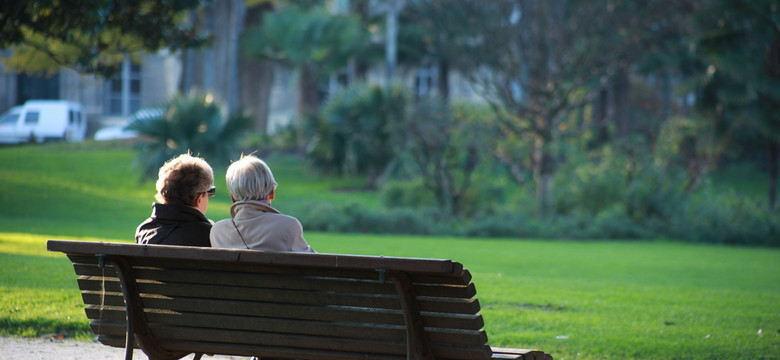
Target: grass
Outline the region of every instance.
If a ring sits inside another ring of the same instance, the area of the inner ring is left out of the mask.
[[[491,345],[541,348],[561,359],[780,359],[780,250],[685,244],[670,242],[545,241],[529,239],[495,239],[306,233],[307,240],[321,252],[375,255],[450,258],[461,262],[473,273]],[[148,215],[154,192],[152,182],[139,183],[137,172],[131,166],[135,153],[129,149],[58,144],[0,148],[0,295],[0,336],[39,336],[64,333],[81,340],[91,337],[70,263],[62,254],[45,252],[45,241],[52,238],[115,241],[131,241],[134,227]],[[281,188],[275,206],[292,209],[310,202],[331,201],[358,202],[376,207],[375,193],[331,191],[361,185],[358,179],[322,179],[311,176],[294,158],[271,158],[270,162]],[[215,169],[220,194],[212,202],[208,215],[215,220],[227,217],[229,202],[224,191],[224,170]]]

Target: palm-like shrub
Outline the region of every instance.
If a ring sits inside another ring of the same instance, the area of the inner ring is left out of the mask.
[[[307,118],[305,133],[307,140],[306,153],[307,159],[313,167],[325,173],[350,174],[367,175],[370,185],[375,185],[378,178],[395,156],[390,136],[390,127],[404,116],[407,95],[399,88],[386,89],[375,85],[357,84],[335,94],[324,106],[318,115],[313,115]]]
[[[209,93],[193,92],[185,96],[180,94],[169,101],[162,115],[135,119],[128,128],[138,131],[140,138],[139,144],[140,152],[136,162],[143,168],[143,179],[154,178],[157,174],[159,167],[170,158],[189,151],[196,155],[203,157],[213,166],[227,163],[237,147],[238,140],[247,132],[251,123],[249,118],[242,114],[234,114],[227,116],[221,104]]]

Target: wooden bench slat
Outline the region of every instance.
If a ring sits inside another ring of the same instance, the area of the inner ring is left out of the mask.
[[[288,302],[298,304],[307,304],[327,302],[333,305],[400,310],[400,303],[396,295],[380,295],[306,291],[294,290],[262,289],[213,285],[200,285],[196,287],[185,284],[160,284],[144,282],[138,284],[141,293],[158,294],[173,297],[184,297],[201,298],[208,297],[216,299],[235,300],[249,300],[267,302]],[[478,300],[472,298],[468,299],[429,297],[420,296],[419,301],[421,311],[466,314],[476,314],[480,308]],[[80,286],[84,284],[84,288],[98,291],[107,285],[106,291],[116,290],[116,285],[96,279],[82,279]]]
[[[379,269],[404,271],[414,267],[418,272],[429,273],[449,273],[459,277],[462,273],[464,267],[455,261],[444,259],[400,258],[396,257],[305,253],[282,253],[251,250],[206,248],[199,247],[157,245],[146,245],[123,243],[114,243],[56,240],[49,240],[47,244],[48,251],[58,251],[66,253],[87,255],[94,254],[113,255],[129,257],[146,257],[170,259],[185,259],[189,261],[216,261],[250,263],[274,264],[280,266],[292,266],[334,268]]]
[[[146,308],[159,309],[168,309],[181,312],[209,312],[217,314],[251,316],[283,316],[294,319],[304,319],[329,321],[373,322],[390,325],[404,325],[402,313],[396,310],[371,310],[348,307],[328,307],[285,304],[274,304],[250,303],[235,301],[195,299],[181,299],[143,298]],[[477,314],[470,315],[434,313],[423,312],[422,316],[426,327],[448,329],[479,330],[485,326],[482,316]],[[92,304],[98,312],[101,305],[119,307],[124,306],[124,301],[120,293],[106,293],[82,292],[85,304]]]
[[[232,272],[198,271],[194,270],[188,271],[166,269],[158,271],[146,269],[139,269],[134,272],[138,280],[148,279],[166,282],[178,282],[196,284],[217,284],[264,288],[321,290],[325,291],[359,293],[364,292],[378,294],[397,295],[393,286],[390,282],[348,280],[319,276],[304,277],[292,275],[243,274]],[[414,287],[419,296],[432,296],[462,298],[471,298],[477,294],[473,284],[469,284],[464,286],[420,284]]]
[[[364,269],[356,270],[325,268],[292,268],[281,266],[271,266],[259,264],[252,264],[208,261],[197,262],[177,260],[168,260],[137,258],[131,260],[136,267],[147,267],[151,268],[226,272],[239,272],[248,274],[262,274],[307,275],[325,277],[368,280],[379,281],[380,273],[375,269]],[[471,273],[464,269],[459,275],[448,273],[429,274],[416,272],[409,275],[413,282],[420,284],[453,285],[469,285],[471,281]],[[77,255],[67,255],[75,265],[92,265],[97,266],[98,260],[97,256]],[[108,266],[105,275],[115,277],[116,273],[112,266]],[[97,273],[89,273],[93,275],[99,275],[103,274],[102,270],[96,268]]]
[[[404,339],[406,335],[406,329],[404,324],[380,324],[364,322],[353,322],[346,320],[317,321],[306,319],[293,320],[264,317],[257,317],[190,313],[184,314],[179,313],[146,311],[145,315],[150,323],[178,326],[195,327],[211,327],[221,329],[244,330],[285,333],[292,333],[299,332],[311,335],[326,335],[340,337],[385,339],[390,338]],[[426,328],[429,341],[433,343],[450,343],[468,345],[475,345],[484,344],[487,340],[484,330],[472,330],[433,328]],[[111,310],[98,311],[88,315],[96,324],[102,322],[121,323],[125,322],[125,313],[118,308]]]
[[[307,275],[325,277],[372,280],[379,280],[379,273],[376,268],[351,269],[335,268],[301,267],[295,268],[273,265],[217,262],[205,261],[198,263],[189,261],[134,258],[132,262],[136,266],[145,266],[153,268],[210,271],[233,271],[250,274],[256,273],[294,275]],[[444,273],[426,274],[421,272],[416,275],[416,282],[423,283],[440,284],[467,285],[471,280],[470,273],[464,271],[459,274],[451,273]]]
[[[253,274],[259,273],[272,274],[309,275],[316,276],[350,278],[356,279],[375,280],[379,280],[379,273],[365,270],[367,269],[356,270],[333,268],[316,268],[312,267],[302,268],[296,268],[284,266],[230,262],[200,261],[196,262],[173,259],[162,259],[132,258],[135,266],[164,269],[173,269],[211,271],[244,272],[242,273]],[[77,254],[68,256],[74,264],[83,265],[92,265],[97,266],[99,259],[95,256]],[[452,279],[458,278],[450,277]]]
[[[286,278],[273,276],[253,281],[249,278],[233,276],[229,274],[211,274],[199,272],[189,275],[181,271],[155,271],[142,269],[136,271],[137,279],[140,283],[169,282],[184,282],[190,284],[204,284],[211,283],[215,284],[262,288],[267,287],[292,290],[301,289],[335,292],[381,294],[396,297],[395,290],[391,284],[366,281],[346,281],[330,279],[322,279],[310,286],[311,278],[304,278],[290,277]],[[451,285],[441,285],[415,284],[415,292],[421,297],[437,297],[471,299],[476,295],[476,289],[472,283],[465,286]],[[81,275],[78,280],[80,288],[86,289],[91,286],[88,282],[94,282],[100,285],[119,286],[118,279],[114,277],[104,278],[101,270],[94,268],[83,268],[79,265],[79,273],[87,273],[91,275]],[[118,289],[106,289],[112,291],[122,291]],[[89,290],[98,290],[93,287]]]
[[[253,264],[249,265],[242,263],[237,263],[206,261],[197,262],[178,260],[134,258],[133,262],[137,266],[145,266],[153,268],[191,269],[205,271],[237,271],[250,274],[255,273],[301,275],[316,275],[326,277],[346,278],[372,280],[379,280],[379,272],[375,271],[342,269],[338,268],[296,268]],[[471,273],[464,269],[460,274],[444,273],[434,274],[414,273],[409,275],[415,283],[462,285],[468,285],[472,279]],[[68,256],[74,264],[97,265],[98,261],[97,257],[93,255],[70,254]]]
[[[290,275],[246,274],[231,272],[226,272],[195,270],[186,271],[182,270],[162,268],[156,271],[152,269],[138,268],[135,271],[136,278],[140,280],[146,279],[192,283],[212,283],[252,287],[270,287],[296,289],[304,288],[315,289],[334,291],[357,292],[367,291],[373,293],[395,294],[395,290],[391,283],[367,280],[365,281],[327,277],[321,274],[312,275],[318,280],[313,286],[310,277]],[[472,283],[464,285],[448,284],[415,283],[415,289],[419,296],[470,298],[476,296],[476,289]],[[116,271],[111,265],[103,268],[82,263],[74,264],[77,274],[87,276],[99,276],[116,277]],[[428,276],[428,280],[435,280],[435,277]]]
[[[337,350],[367,354],[405,356],[405,339],[353,339],[328,336],[313,336],[227,330],[166,326],[160,326],[154,323],[150,328],[160,342],[167,342],[179,340],[196,341],[204,344],[204,349],[211,346],[205,344],[230,344],[241,345],[241,349],[247,346],[296,347],[312,349]],[[431,343],[431,348],[438,359],[459,359],[470,360],[490,358],[490,349],[483,344],[479,344],[471,346]],[[114,337],[120,337],[125,329],[118,323],[94,323],[90,325],[94,331],[99,329],[102,334]],[[180,350],[190,351],[192,350],[170,348],[175,351]],[[251,352],[243,355],[253,355]]]

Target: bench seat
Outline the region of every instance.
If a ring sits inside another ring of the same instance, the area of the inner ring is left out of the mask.
[[[450,260],[328,254],[280,253],[244,250],[76,241],[49,240],[47,250],[64,252],[73,264],[91,328],[102,344],[129,349],[126,357],[132,358],[132,348],[139,347],[152,359],[178,359],[189,354],[219,354],[284,359],[431,359],[454,360],[505,359],[553,359],[542,351],[490,347],[471,275],[461,264]]]

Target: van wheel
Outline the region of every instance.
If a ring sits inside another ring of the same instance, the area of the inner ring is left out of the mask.
[[[45,142],[45,138],[43,137],[38,137],[32,132],[31,132],[28,138],[28,142],[31,143],[41,143]]]

